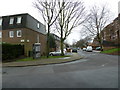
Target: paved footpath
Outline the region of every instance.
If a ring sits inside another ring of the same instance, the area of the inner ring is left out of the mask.
[[[34,61],[25,61],[17,62],[13,62],[3,63],[2,66],[5,67],[18,67],[31,66],[44,65],[53,64],[57,64],[62,63],[69,62],[81,59],[82,58],[84,58],[77,53],[73,53],[69,56],[71,57],[58,58],[44,59],[42,59]]]

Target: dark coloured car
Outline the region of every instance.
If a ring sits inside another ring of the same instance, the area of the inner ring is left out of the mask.
[[[77,48],[73,48],[72,51],[73,52],[77,53]]]

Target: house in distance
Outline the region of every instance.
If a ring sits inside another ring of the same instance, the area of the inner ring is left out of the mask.
[[[40,43],[41,51],[40,49],[41,54],[45,54],[46,48],[46,39],[47,41],[46,34],[45,25],[44,25],[37,20],[33,17],[27,13],[23,14],[20,14],[5,16],[0,17],[0,39],[1,39],[3,43],[17,44],[21,44],[24,45],[24,52],[26,56],[28,56],[30,51],[32,51],[33,45],[33,44],[38,43]]]

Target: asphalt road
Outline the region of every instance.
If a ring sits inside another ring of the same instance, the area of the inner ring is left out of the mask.
[[[101,54],[97,52],[91,52],[79,51],[78,53],[83,56],[84,56],[84,59],[83,59],[69,63],[62,64],[58,64],[41,66],[37,66],[21,67],[4,67],[3,70],[3,78],[2,82],[3,88],[118,88],[118,56],[109,55],[103,54]]]

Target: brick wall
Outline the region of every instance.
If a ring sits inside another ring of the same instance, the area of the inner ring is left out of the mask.
[[[103,40],[107,42],[113,43],[115,45],[120,45],[120,39],[119,41],[120,37],[120,14],[114,21],[105,27],[101,33],[102,35]],[[94,45],[98,45],[97,41],[95,38],[93,42]]]
[[[108,41],[112,42],[116,44],[120,44],[119,40],[120,36],[120,23],[119,22],[120,18],[119,20],[120,17],[117,17],[116,19],[103,30],[104,34],[104,38],[107,42]]]
[[[26,55],[28,56],[28,52],[31,51],[32,51],[32,47],[34,43],[39,43],[37,42],[41,43],[41,54],[44,55],[42,54],[46,53],[46,35],[44,35],[40,33],[30,29],[24,28],[21,28],[17,29],[12,29],[6,30],[2,30],[2,42],[4,42],[14,44],[24,44],[25,54]],[[17,30],[21,30],[22,32],[22,37],[17,37],[17,33],[16,35],[17,31]],[[9,37],[9,31],[14,31],[14,37],[12,38]],[[21,42],[21,40],[24,40],[24,42]]]

